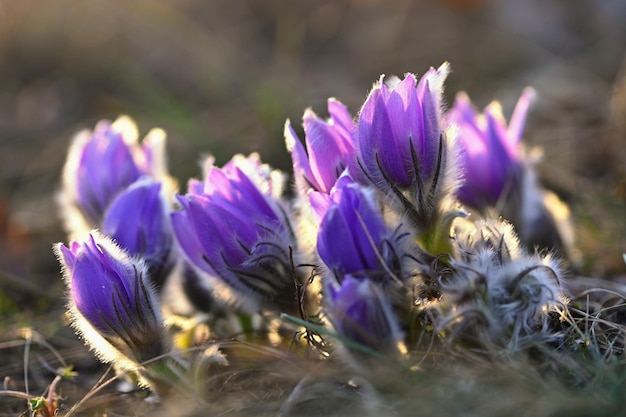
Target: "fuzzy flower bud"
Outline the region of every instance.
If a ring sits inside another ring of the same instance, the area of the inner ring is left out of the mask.
[[[62,266],[69,297],[68,304],[74,327],[104,363],[115,362],[125,369],[134,370],[143,362],[168,352],[168,344],[164,338],[164,329],[159,306],[156,296],[147,278],[147,268],[143,262],[131,257],[117,246],[114,242],[94,231],[86,242],[73,242],[69,248],[60,243],[54,246],[54,250]]]
[[[506,347],[514,351],[527,348],[530,343],[554,341],[559,335],[553,333],[548,324],[548,312],[566,301],[562,286],[562,273],[558,262],[550,256],[528,255],[521,248],[510,224],[505,222],[483,221],[476,223],[474,232],[461,231],[457,229],[455,237],[455,255],[451,262],[453,272],[442,286],[442,308],[446,311],[440,325],[451,330],[451,339],[459,338],[488,347]]]
[[[440,253],[446,251],[449,222],[460,213],[454,206],[453,193],[461,174],[456,164],[457,149],[454,135],[446,134],[443,121],[442,106],[443,85],[449,71],[449,65],[445,63],[436,70],[432,68],[418,81],[413,74],[407,74],[403,80],[393,78],[384,83],[382,79],[374,85],[359,114],[356,137],[357,165],[352,171],[355,178],[362,182],[374,184],[386,197],[389,204],[396,212],[406,216],[422,237],[421,243],[430,251]]]
[[[171,258],[172,238],[167,204],[161,194],[162,184],[148,177],[144,177],[133,184],[115,198],[107,210],[103,221],[102,232],[111,238],[132,256],[140,256],[147,264],[150,278],[158,289],[162,286],[173,262]]]
[[[396,236],[394,232],[388,229],[377,207],[372,190],[366,188],[354,182],[348,177],[342,177],[341,187],[333,191],[332,200],[320,226],[317,242],[317,249],[321,259],[329,269],[337,282],[341,282],[345,275],[350,274],[355,278],[367,278],[383,284],[390,282],[394,277],[397,281],[400,273],[400,262],[402,254],[398,242],[407,235]]]
[[[375,283],[369,280],[358,279],[348,275],[343,278],[340,287],[331,284],[326,287],[326,295],[325,300],[328,316],[338,334],[376,352],[386,354],[396,354],[401,351],[402,335],[391,306],[381,288]]]

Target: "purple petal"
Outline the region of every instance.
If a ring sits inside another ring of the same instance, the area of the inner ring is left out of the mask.
[[[215,272],[204,258],[205,254],[202,243],[195,232],[194,224],[189,217],[189,214],[187,210],[171,213],[172,226],[174,233],[181,248],[185,254],[193,264],[209,274],[214,274]]]
[[[287,149],[291,154],[293,165],[295,179],[298,190],[304,190],[308,188],[311,183],[316,189],[319,189],[319,185],[316,181],[311,171],[308,156],[303,145],[293,129],[289,120],[287,120],[285,124],[284,135]]]
[[[401,149],[397,149],[399,145],[393,133],[392,125],[387,110],[384,95],[385,87],[380,85],[373,89],[360,112],[358,124],[358,143],[359,155],[367,173],[378,184],[386,185],[385,175],[391,181],[403,186],[409,186],[411,181],[401,161],[407,157],[407,153],[402,154]]]
[[[146,178],[133,184],[113,201],[105,214],[102,229],[105,234],[111,236],[116,242],[133,255],[141,255],[147,258],[163,258],[170,247],[169,227],[166,221],[167,215],[165,205],[160,195],[161,183]]]
[[[507,140],[506,142],[510,151],[516,151],[519,145],[526,121],[527,114],[530,106],[535,96],[535,90],[527,86],[523,91],[515,107],[508,127],[506,136]]]
[[[363,273],[369,271],[378,271],[381,267],[379,257],[377,253],[383,240],[388,233],[386,227],[374,205],[370,203],[366,196],[357,185],[344,187],[335,204],[329,208],[321,223],[318,235],[317,247],[320,257],[328,267],[340,276],[350,273]]]
[[[317,186],[317,190],[328,193],[345,168],[346,165],[344,159],[351,149],[346,149],[346,142],[343,142],[340,136],[334,127],[318,118],[312,111],[306,111],[303,119],[310,166],[310,167]]]
[[[334,98],[330,98],[327,103],[329,115],[334,125],[339,132],[341,137],[351,144],[352,144],[352,137],[355,131],[355,125],[352,117],[346,106],[342,103]]]

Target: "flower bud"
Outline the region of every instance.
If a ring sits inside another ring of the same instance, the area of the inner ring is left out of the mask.
[[[158,289],[162,286],[173,263],[171,252],[173,238],[171,234],[170,220],[167,205],[161,193],[162,184],[148,177],[144,177],[133,184],[115,198],[107,210],[103,221],[102,232],[111,238],[132,256],[140,256],[146,263],[149,271],[148,275]]]
[[[394,232],[388,229],[377,207],[372,190],[366,188],[346,178],[341,184],[342,186],[333,192],[331,203],[321,223],[317,241],[317,249],[320,257],[331,272],[337,282],[341,282],[345,275],[350,274],[355,278],[367,278],[383,284],[389,283],[400,274],[400,263],[402,254],[398,242],[403,236],[397,237]]]
[[[442,106],[443,84],[449,71],[449,65],[445,63],[436,70],[432,68],[418,81],[413,74],[407,74],[403,80],[391,79],[384,83],[382,79],[375,84],[364,104],[359,115],[356,135],[357,165],[352,171],[354,178],[363,183],[371,183],[387,197],[388,204],[397,212],[407,216],[411,223],[424,238],[431,250],[438,252],[445,246],[449,219],[458,215],[450,197],[457,185],[460,172],[456,164],[456,145],[454,136],[446,134],[443,123]]]
[[[401,351],[402,335],[390,304],[381,288],[375,283],[369,280],[361,280],[348,275],[343,277],[341,285],[337,287],[333,284],[327,285],[325,300],[326,308],[329,318],[338,334],[376,352],[386,354],[393,354]]]
[[[164,338],[164,329],[159,306],[155,293],[147,277],[147,266],[136,258],[132,258],[109,239],[93,231],[86,242],[73,242],[69,248],[60,243],[53,248],[63,267],[64,278],[68,289],[69,300],[68,304],[74,327],[103,362],[116,362],[125,369],[133,370],[143,362],[168,352],[169,345]]]

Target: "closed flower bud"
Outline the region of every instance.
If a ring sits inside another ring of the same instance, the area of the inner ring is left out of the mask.
[[[325,301],[327,313],[332,324],[339,335],[374,351],[379,353],[396,355],[402,351],[402,335],[390,303],[386,298],[383,290],[375,283],[369,280],[358,279],[348,275],[343,278],[340,286],[330,284],[326,286]],[[348,351],[354,353],[359,352],[347,345]]]
[[[146,262],[148,269],[148,275],[158,289],[162,286],[173,263],[171,253],[173,237],[171,233],[169,211],[167,204],[162,195],[162,184],[148,177],[144,177],[133,184],[115,198],[107,210],[103,221],[102,232],[111,238],[132,256],[139,256]]]
[[[552,341],[560,336],[550,329],[548,312],[567,301],[562,286],[562,273],[558,262],[550,256],[528,255],[520,247],[511,225],[502,221],[483,221],[476,223],[476,229],[469,233],[456,230],[454,256],[451,262],[452,272],[442,285],[441,307],[444,313],[440,321],[440,326],[451,330],[451,339],[458,338],[487,347],[506,347],[514,351],[527,348],[531,343]]]
[[[164,337],[164,329],[159,305],[153,289],[147,278],[147,268],[143,262],[130,256],[109,239],[94,231],[85,242],[73,242],[69,248],[60,243],[55,246],[54,250],[63,267],[64,278],[68,288],[69,302],[69,309],[75,329],[105,363],[114,362],[126,370],[134,370],[144,362],[166,353],[170,348]]]
[[[336,282],[340,282],[347,273],[358,279],[366,278],[385,285],[395,280],[399,282],[401,274],[401,262],[403,255],[399,242],[408,235],[397,233],[387,228],[375,201],[373,191],[353,182],[347,177],[342,177],[341,186],[333,192],[331,201],[320,226],[317,242],[317,250],[321,259],[330,271]]]

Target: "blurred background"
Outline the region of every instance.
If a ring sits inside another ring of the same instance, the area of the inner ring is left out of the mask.
[[[626,67],[626,2],[620,0],[451,0],[444,1],[390,0],[228,0],[128,1],[21,0],[0,2],[0,333],[25,325],[46,327],[63,314],[63,288],[50,243],[65,240],[55,205],[60,173],[71,137],[79,130],[93,127],[97,120],[127,114],[136,119],[142,135],[157,126],[167,130],[170,168],[184,189],[187,179],[198,174],[199,154],[213,153],[221,165],[234,153],[259,151],[265,161],[288,172],[291,160],[284,149],[282,131],[286,117],[298,124],[304,109],[309,106],[325,117],[327,97],[340,98],[355,115],[373,82],[382,74],[422,73],[448,60],[454,68],[446,87],[447,103],[452,103],[457,92],[464,89],[480,108],[499,98],[508,117],[523,87],[534,86],[539,94],[530,114],[525,137],[528,143],[544,147],[545,156],[540,168],[541,180],[570,205],[577,225],[577,247],[582,259],[574,273],[602,278],[623,279],[625,270],[621,255],[626,249]]]

